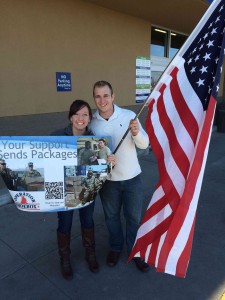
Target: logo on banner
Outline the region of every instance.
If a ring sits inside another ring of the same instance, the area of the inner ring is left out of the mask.
[[[30,194],[26,192],[18,192],[13,198],[14,201],[18,209],[36,210],[40,210],[40,204],[35,201],[34,197]]]

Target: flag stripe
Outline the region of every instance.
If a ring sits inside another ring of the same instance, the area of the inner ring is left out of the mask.
[[[160,183],[158,183],[155,192],[154,190],[154,194],[153,194],[151,202],[149,204],[148,208],[152,207],[155,203],[157,203],[158,200],[162,198],[165,194]]]
[[[194,144],[196,143],[196,141],[198,133],[198,126],[197,122],[189,108],[180,90],[177,78],[178,69],[176,68],[175,67],[171,74],[173,76],[173,80],[171,84],[171,92],[174,103],[180,117]],[[188,100],[191,96],[193,95],[189,95]],[[192,89],[192,87],[190,91],[194,90]]]
[[[167,99],[167,95],[166,93],[165,97],[159,99],[158,102],[157,107],[160,118],[160,122],[168,138],[169,143],[169,147],[171,150],[171,154],[175,161],[184,178],[188,177],[187,176],[190,165],[189,161],[187,157],[179,143],[176,133],[172,124],[172,122],[167,113],[166,108],[165,110],[164,98]],[[166,89],[166,91],[170,90],[171,89]]]
[[[218,93],[218,88],[225,47],[225,17],[224,0],[215,0],[184,45],[180,50],[157,84],[149,100],[149,111],[146,126],[152,148],[158,162],[159,180],[151,201],[144,216],[137,234],[136,240],[129,259],[135,256],[143,257],[145,261],[155,266],[157,271],[164,272],[185,278],[190,256],[193,239],[197,206],[207,157],[216,102],[215,100]]]
[[[172,125],[175,131],[176,136],[179,143],[189,162],[190,164],[191,160],[192,154],[194,150],[194,144],[191,138],[182,122],[182,120],[176,109],[171,93],[170,89],[167,89],[165,93],[164,97],[166,100],[164,103],[169,119],[172,120]]]
[[[175,209],[179,200],[179,195],[176,190],[173,186],[173,182],[172,181],[169,177],[164,163],[164,159],[159,160],[161,159],[159,158],[163,157],[163,151],[157,138],[154,133],[155,133],[153,126],[153,121],[151,118],[152,112],[155,104],[155,100],[153,99],[150,104],[149,109],[149,111],[146,126],[148,129],[149,136],[151,136],[151,146],[156,156],[159,163],[158,162],[159,173],[162,174],[161,179],[162,182],[163,180],[163,190],[166,191],[170,191],[172,196],[171,199],[170,204],[173,210],[174,209]],[[156,128],[160,128],[161,127],[159,121]]]
[[[153,150],[156,155],[158,162],[159,173],[161,174],[161,183],[163,187],[164,192],[166,193],[170,192],[172,194],[171,205],[176,207],[178,203],[182,190],[180,189],[178,183],[175,187],[174,183],[176,183],[176,178],[179,178],[179,181],[184,181],[185,180],[182,174],[178,168],[171,154],[167,137],[161,125],[160,120],[156,106],[156,102],[153,108],[155,113],[151,115],[151,119],[152,123],[150,121],[148,131],[151,141],[151,145]],[[157,128],[157,131],[154,131],[154,128]],[[178,173],[179,177],[175,175]]]
[[[148,264],[155,265],[155,263],[157,256],[160,240],[159,236],[158,238],[155,239],[153,243],[148,246],[150,249],[150,251],[149,252],[146,260]]]
[[[140,251],[137,249],[141,249],[143,248],[147,249],[148,245],[150,244],[158,237],[159,233],[165,233],[172,219],[173,215],[170,215],[169,217],[165,219],[156,227],[151,231],[149,231],[144,235],[142,237],[140,236],[136,242],[132,251],[133,252],[136,254],[136,253]]]
[[[145,215],[142,220],[142,223],[144,223],[150,219],[152,217],[158,213],[166,206],[167,202],[167,199],[164,195],[162,198],[158,199],[159,200],[155,203],[151,205],[151,210],[149,209],[147,210]]]
[[[146,233],[151,231],[151,229],[153,229],[160,225],[162,222],[162,220],[164,220],[171,216],[172,212],[172,211],[169,204],[168,204],[165,206],[153,216],[152,215],[151,219],[146,221],[141,228],[139,237],[146,234]]]
[[[189,261],[190,254],[192,247],[193,236],[194,234],[195,222],[196,218],[195,217],[191,228],[190,234],[188,238],[188,240],[184,249],[178,260],[176,268],[176,270],[175,274],[179,277],[185,277],[185,276],[187,269]]]

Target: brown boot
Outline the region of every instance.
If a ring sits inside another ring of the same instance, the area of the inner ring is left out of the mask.
[[[81,230],[82,234],[83,246],[84,246],[86,251],[85,258],[88,263],[89,268],[91,272],[97,273],[99,270],[99,266],[96,258],[95,251],[95,246],[94,231],[94,227],[92,228],[86,228],[82,227]]]
[[[70,258],[70,252],[71,254],[70,245],[70,232],[69,234],[65,234],[58,232],[57,233],[58,247],[60,259],[61,272],[64,278],[68,280],[71,280],[73,277],[73,272],[71,267]]]

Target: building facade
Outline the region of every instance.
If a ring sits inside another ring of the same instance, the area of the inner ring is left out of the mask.
[[[150,57],[151,45],[163,42],[157,41],[159,34],[154,34],[151,44],[151,35],[154,29],[165,31],[168,36],[163,46],[165,55],[161,56],[155,52],[151,56],[153,71],[165,67],[173,55],[194,28],[209,5],[205,0],[194,0],[153,1],[145,0],[134,1],[124,0],[67,0],[61,1],[53,0],[0,0],[0,55],[0,94],[1,104],[0,117],[60,112],[66,111],[73,100],[78,99],[86,99],[93,108],[92,87],[95,81],[103,79],[111,82],[115,90],[117,104],[127,106],[135,105],[136,69],[136,60],[137,56]],[[65,76],[70,75],[71,90],[63,91],[57,91],[56,73],[61,73]],[[220,94],[224,92],[222,88]]]

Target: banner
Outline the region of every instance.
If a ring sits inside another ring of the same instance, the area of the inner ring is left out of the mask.
[[[17,208],[24,211],[35,212],[47,212],[64,211],[74,209],[79,209],[88,205],[94,201],[94,197],[110,174],[110,166],[106,163],[107,156],[111,151],[111,142],[110,137],[90,136],[5,136],[0,136],[0,174],[8,189]],[[103,140],[103,143],[98,140]]]

